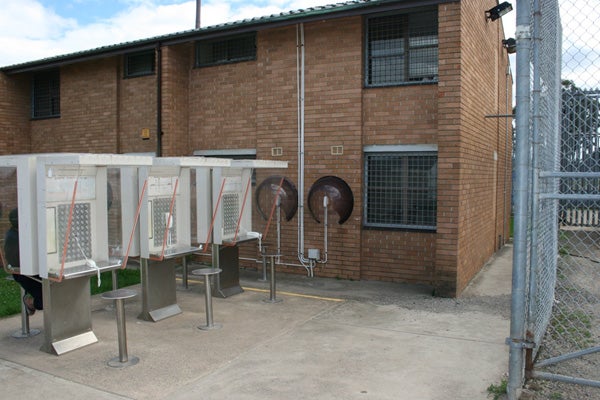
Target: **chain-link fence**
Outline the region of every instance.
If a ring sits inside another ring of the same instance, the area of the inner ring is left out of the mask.
[[[576,399],[589,398],[600,399],[600,72],[600,3],[580,0],[525,0],[517,2],[516,129],[515,164],[515,234],[512,311],[508,397],[515,400],[525,378],[543,380],[544,384],[536,385],[538,398]]]

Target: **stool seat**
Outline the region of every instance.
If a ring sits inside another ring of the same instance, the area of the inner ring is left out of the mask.
[[[223,271],[219,268],[202,268],[200,269],[196,269],[191,272],[192,275],[201,276],[209,276],[218,274]]]
[[[137,294],[138,293],[134,290],[128,289],[119,289],[115,290],[103,293],[101,297],[106,300],[119,300],[128,299],[136,296]]]

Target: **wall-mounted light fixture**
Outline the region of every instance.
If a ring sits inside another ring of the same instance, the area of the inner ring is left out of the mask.
[[[502,44],[503,46],[506,50],[508,54],[512,54],[516,53],[516,40],[513,38],[510,38],[502,40]]]
[[[512,5],[508,2],[503,2],[485,12],[486,18],[487,19],[494,21],[500,18],[504,15],[513,10]]]

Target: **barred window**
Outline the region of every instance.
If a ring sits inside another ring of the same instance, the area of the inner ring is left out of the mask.
[[[256,59],[256,33],[251,33],[223,39],[207,41],[200,41],[196,43],[196,66],[200,67],[228,63],[252,60]]]
[[[152,50],[148,51],[126,54],[124,60],[124,77],[129,78],[143,76],[153,74],[155,73],[155,52]]]
[[[45,71],[36,73],[33,78],[32,99],[32,118],[36,119],[56,117],[60,117],[60,74],[58,69]]]
[[[403,228],[429,230],[436,230],[437,174],[437,152],[426,151],[422,152],[410,151],[406,152],[369,152],[365,154],[365,187],[364,218],[365,226],[391,228]]]
[[[367,18],[366,63],[366,73],[365,82],[366,86],[384,86],[420,82],[436,82],[438,78],[438,26],[437,9],[429,9],[424,11]]]

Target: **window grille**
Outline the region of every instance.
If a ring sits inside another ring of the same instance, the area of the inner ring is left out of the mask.
[[[196,66],[200,67],[228,63],[252,60],[256,59],[256,33],[251,33],[225,39],[208,41],[201,41],[196,43]]]
[[[60,78],[59,69],[36,73],[33,78],[32,111],[32,118],[43,118],[56,117],[60,116]]]
[[[153,50],[148,51],[129,54],[125,55],[125,71],[124,75],[126,78],[137,77],[147,75],[154,74],[155,70],[155,54]]]
[[[436,82],[438,77],[438,21],[436,8],[423,11],[401,14],[372,17],[367,20],[366,61],[366,86],[383,86],[419,82]]]
[[[437,154],[433,152],[392,152],[388,153],[365,153],[365,195],[364,214],[365,226],[432,230],[436,230],[437,174]]]

